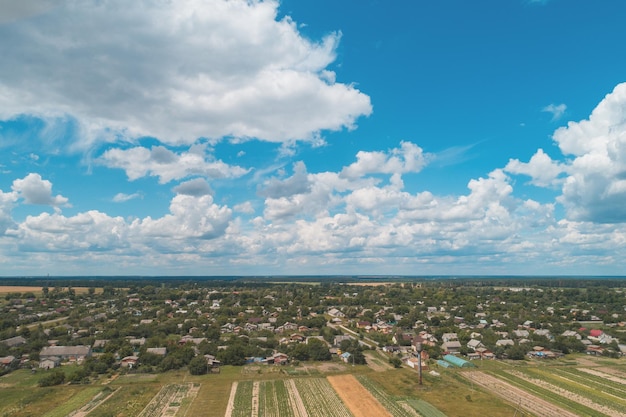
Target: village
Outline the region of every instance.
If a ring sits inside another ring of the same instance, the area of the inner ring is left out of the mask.
[[[69,378],[76,382],[87,382],[91,375],[115,372],[163,372],[187,367],[192,374],[219,372],[220,366],[249,364],[278,365],[308,361],[337,361],[366,364],[365,350],[383,351],[394,366],[466,366],[477,360],[521,360],[529,358],[548,360],[575,352],[598,356],[618,357],[626,355],[626,299],[620,288],[493,287],[462,285],[451,287],[437,284],[409,283],[390,283],[386,285],[365,285],[349,283],[243,283],[212,283],[203,287],[197,283],[132,285],[126,288],[102,287],[56,287],[6,294],[3,301],[0,331],[0,369],[5,373],[18,368],[53,369],[65,364],[81,364]]]

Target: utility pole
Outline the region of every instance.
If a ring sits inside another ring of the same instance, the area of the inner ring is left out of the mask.
[[[416,346],[418,357],[418,367],[419,383],[420,387],[422,384],[422,359],[421,355],[422,349],[422,343],[417,341]]]

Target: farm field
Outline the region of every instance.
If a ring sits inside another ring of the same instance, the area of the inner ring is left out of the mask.
[[[439,377],[424,373],[424,384],[419,387],[416,372],[407,368],[374,371],[366,366],[347,367],[337,363],[306,363],[297,367],[224,367],[219,374],[195,376],[183,371],[154,374],[135,374],[121,375],[113,380],[103,378],[88,385],[67,385],[45,388],[38,387],[37,382],[44,372],[19,370],[0,378],[0,416],[60,416],[71,415],[83,417],[138,416],[159,416],[302,417],[327,416],[331,417],[388,416],[398,417],[489,416],[603,416],[626,417],[626,367],[623,360],[583,357],[549,362],[509,362],[493,361],[478,363],[478,369],[438,369]]]
[[[612,361],[602,358],[592,358],[580,357],[576,361],[545,363],[541,362],[512,367],[501,367],[483,371],[467,371],[459,373],[473,384],[516,405],[516,410],[523,410],[537,416],[609,416],[622,417],[626,416],[626,380],[623,376],[624,368],[623,361]],[[609,368],[608,363],[613,363]]]
[[[0,285],[0,295],[12,294],[19,293],[27,293],[31,292],[36,295],[41,295],[43,287],[39,286],[6,286]],[[90,288],[86,287],[72,287],[72,288],[76,294],[87,294]],[[95,293],[100,295],[103,291],[103,288],[95,288]],[[59,289],[62,291],[66,291],[68,290],[67,286]]]

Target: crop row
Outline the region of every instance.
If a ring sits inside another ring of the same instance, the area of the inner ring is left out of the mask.
[[[301,415],[337,417],[354,417],[325,378],[307,378],[286,381],[280,380],[254,381],[245,381],[239,382],[235,392],[230,417],[249,417],[253,416],[274,417],[297,417]],[[289,384],[289,388],[285,384]]]
[[[593,409],[583,405],[571,399],[562,396],[550,390],[538,386],[530,382],[515,375],[513,375],[504,371],[493,371],[494,375],[503,380],[528,392],[559,406],[568,409],[580,415],[592,417],[603,417],[606,415]]]
[[[328,381],[324,378],[307,378],[305,379],[299,379],[295,380],[295,384],[300,395],[303,403],[310,416],[345,417],[354,417],[339,397]]]
[[[592,390],[596,392],[603,392],[621,399],[626,398],[626,385],[615,382],[602,376],[591,374],[572,368],[555,368],[554,371],[557,374],[576,382],[587,386]]]
[[[252,413],[252,401],[253,381],[243,381],[238,383],[237,389],[235,395],[233,404],[232,417],[250,417]]]
[[[578,378],[574,375],[569,375],[555,368],[545,369],[536,369],[527,369],[523,372],[517,371],[536,385],[545,385],[549,390],[555,391],[580,403],[599,410],[606,407],[612,410],[609,414],[620,413],[626,413],[626,403],[623,391],[615,392],[610,392],[610,387],[604,388],[603,385],[596,386],[587,378]]]
[[[260,383],[259,398],[259,415],[269,417],[295,417],[292,406],[289,401],[289,395],[282,380],[277,380],[275,381],[264,381]]]

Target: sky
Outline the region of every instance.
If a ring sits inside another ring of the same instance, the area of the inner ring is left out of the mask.
[[[626,2],[619,0],[443,0],[439,1],[315,0],[140,0],[0,0],[0,276],[192,275],[626,275],[626,27]]]

